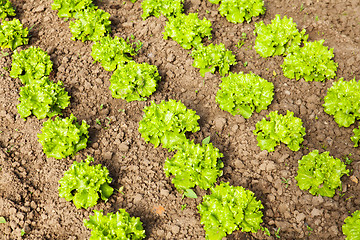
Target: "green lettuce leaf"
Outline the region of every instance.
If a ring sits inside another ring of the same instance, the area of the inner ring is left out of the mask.
[[[324,81],[335,77],[338,64],[332,60],[333,56],[334,58],[333,49],[328,50],[327,46],[323,46],[324,39],[319,41],[309,42],[304,42],[304,46],[295,50],[287,55],[284,59],[284,63],[281,65],[285,77],[292,79],[296,78],[296,81],[303,77],[307,81]]]
[[[146,237],[145,232],[143,228],[139,217],[131,217],[124,209],[120,209],[115,214],[110,212],[106,215],[103,215],[103,211],[94,210],[94,215],[89,216],[89,220],[84,219],[84,223],[85,227],[91,229],[91,236],[89,240],[97,240],[101,239],[112,240],[119,240],[117,239],[126,240],[140,240]]]
[[[92,4],[92,0],[55,0],[52,4],[52,10],[58,10],[58,17],[63,18],[71,18],[75,16],[76,16],[77,12],[79,12],[83,11],[87,8],[89,7],[91,8],[95,6]]]
[[[348,217],[344,220],[345,224],[343,224],[342,229],[344,235],[346,235],[346,240],[359,240],[360,238],[360,211],[358,210],[354,212],[350,218],[350,216]]]
[[[70,168],[65,172],[63,177],[59,181],[60,187],[58,188],[59,192],[59,196],[66,199],[66,201],[73,201],[74,205],[79,209],[92,207],[96,205],[100,195],[102,200],[106,202],[113,192],[113,188],[109,186],[112,180],[109,176],[108,177],[109,173],[108,169],[100,164],[93,166],[88,165],[94,160],[92,157],[88,156],[86,160],[79,162],[75,161]]]
[[[337,188],[341,186],[341,177],[345,174],[349,175],[349,170],[346,169],[346,166],[340,159],[329,156],[329,152],[325,152],[320,155],[318,150],[314,150],[307,155],[303,156],[301,160],[298,161],[299,165],[298,170],[298,175],[294,178],[297,180],[298,184],[297,184],[301,190],[309,190],[310,193],[314,195],[318,195],[329,197],[333,197]]]
[[[274,147],[278,145],[282,142],[288,146],[290,150],[294,151],[298,151],[300,148],[300,144],[304,141],[303,136],[305,136],[305,129],[302,125],[302,121],[300,118],[294,117],[294,113],[287,110],[287,114],[284,116],[280,114],[276,111],[271,112],[266,116],[270,118],[269,122],[265,117],[260,121],[256,123],[256,128],[253,132],[257,137],[258,145],[262,150],[266,150],[270,152],[274,151]]]
[[[249,23],[251,21],[252,17],[255,17],[265,13],[264,1],[262,0],[221,0],[221,5],[220,3],[219,10],[221,16],[225,16],[228,21],[232,23],[241,23],[245,21]],[[215,1],[213,0],[209,2],[213,3],[218,4],[220,0]]]
[[[200,68],[200,73],[203,78],[206,72],[214,73],[217,67],[221,76],[225,76],[229,71],[231,65],[235,65],[237,64],[235,56],[230,50],[226,50],[225,45],[223,44],[213,45],[212,43],[206,47],[201,45],[196,49],[192,51],[191,55],[194,59],[193,66],[196,68]]]
[[[169,17],[169,21],[167,23],[165,27],[164,38],[165,39],[171,38],[178,43],[185,49],[190,49],[193,47],[197,48],[202,45],[202,40],[204,37],[208,37],[208,39],[211,39],[211,33],[212,29],[211,26],[211,22],[205,18],[202,20],[199,19],[197,13],[191,13],[187,15],[183,14],[180,14],[175,17]]]
[[[151,95],[156,91],[157,83],[161,79],[156,66],[145,63],[140,64],[132,61],[127,64],[123,66],[119,66],[113,74],[110,80],[111,84],[110,89],[114,98],[120,98],[126,100],[127,102],[136,101],[145,101],[147,97]]]
[[[164,148],[171,150],[186,140],[185,132],[195,132],[200,129],[197,121],[200,117],[193,110],[187,109],[185,105],[179,101],[170,99],[169,101],[163,101],[159,104],[152,102],[150,106],[145,106],[143,110],[144,114],[143,119],[139,123],[139,131],[146,142],[154,143],[154,147],[158,147],[161,143]]]
[[[56,83],[50,81],[47,77],[43,83],[28,84],[22,87],[21,86],[19,102],[21,103],[16,106],[21,117],[25,119],[33,113],[38,119],[42,119],[46,117],[52,117],[56,115],[61,115],[61,111],[69,105],[70,101],[69,102],[70,97],[63,87],[61,80]]]
[[[205,190],[214,185],[218,177],[222,175],[222,169],[224,165],[220,159],[224,155],[210,143],[205,145],[196,144],[192,141],[188,140],[183,143],[178,145],[176,154],[171,159],[167,158],[164,166],[164,170],[167,177],[174,175],[172,182],[178,190],[186,190],[195,187],[196,185]]]
[[[166,17],[175,16],[181,14],[183,11],[183,0],[144,0],[141,5],[143,10],[142,19],[144,20],[153,15],[153,16],[158,17],[162,14]]]
[[[266,109],[271,103],[273,99],[274,93],[274,84],[250,72],[250,74],[245,74],[241,72],[235,74],[230,72],[228,77],[222,77],[222,82],[216,96],[216,101],[219,105],[222,110],[230,112],[233,116],[241,114],[246,119],[250,117],[255,110],[258,114],[262,110]]]
[[[327,94],[324,98],[324,102],[323,106],[326,113],[333,116],[336,123],[341,127],[348,127],[356,121],[360,119],[360,83],[355,81],[355,77],[353,80],[346,82],[342,78],[338,81],[333,83],[332,87],[328,89]]]
[[[132,61],[132,56],[136,55],[136,52],[130,43],[129,43],[122,38],[116,36],[113,38],[109,36],[106,36],[102,38],[101,37],[100,41],[94,43],[92,47],[92,52],[91,54],[95,62],[100,62],[103,67],[106,71],[114,71],[118,65],[122,65],[128,62]]]
[[[359,128],[356,129],[355,127],[353,130],[354,134],[355,135],[351,137],[351,139],[354,143],[354,147],[358,147],[359,146],[360,136],[360,125]]]
[[[42,83],[46,82],[46,78],[43,76],[48,76],[52,70],[53,63],[52,62],[49,55],[45,51],[38,47],[31,46],[28,49],[20,51],[21,52],[14,51],[11,69],[10,73],[10,77],[15,78],[19,78],[23,84]]]
[[[244,232],[256,232],[261,229],[260,225],[263,221],[262,219],[263,213],[259,210],[264,208],[260,200],[256,200],[254,193],[249,190],[245,190],[242,186],[230,186],[228,182],[226,183],[222,182],[220,185],[211,188],[211,195],[204,195],[202,203],[197,206],[201,218],[201,222],[204,226],[207,240],[220,240],[228,234],[230,234],[234,231],[240,229]]]
[[[292,17],[288,18],[285,15],[283,19],[280,18],[280,15],[276,15],[274,19],[271,22],[271,24],[265,25],[262,20],[260,23],[255,23],[255,27],[254,34],[258,36],[256,36],[255,45],[255,49],[260,56],[264,58],[279,55],[287,54],[291,52],[299,47],[302,41],[306,41],[308,37],[305,33],[306,30],[298,31],[296,23],[294,23]]]
[[[77,123],[76,118],[72,113],[71,116],[66,118],[62,119],[57,116],[54,120],[50,119],[43,123],[42,133],[38,134],[39,142],[42,144],[44,153],[49,157],[60,159],[64,158],[68,156],[73,156],[80,150],[86,148],[87,142],[89,137],[88,132],[89,125],[83,120],[81,125]]]
[[[89,8],[77,13],[75,17],[77,21],[70,21],[69,26],[73,35],[71,39],[75,41],[77,38],[83,42],[87,40],[94,41],[100,41],[106,34],[111,32],[111,28],[110,14],[100,9],[93,8]]]
[[[28,44],[29,38],[28,40],[28,36],[29,32],[27,28],[23,28],[23,26],[19,20],[18,19],[14,19],[10,21],[3,21],[1,25],[0,26],[0,46],[2,49],[9,48],[13,50],[20,46]]]
[[[15,16],[16,14],[11,2],[8,0],[0,0],[0,20],[1,18],[3,22],[5,18],[9,16]]]

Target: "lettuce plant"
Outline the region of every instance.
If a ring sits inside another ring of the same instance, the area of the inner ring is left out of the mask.
[[[220,159],[223,155],[219,150],[210,143],[205,145],[195,144],[193,141],[187,140],[176,148],[177,152],[171,159],[167,158],[164,166],[164,170],[167,177],[174,175],[172,182],[178,190],[186,190],[195,187],[196,185],[205,190],[214,185],[218,177],[222,175],[222,169],[224,165]]]
[[[283,70],[284,76],[291,79],[296,78],[296,81],[303,77],[307,81],[324,81],[335,77],[338,64],[332,60],[333,56],[334,58],[333,49],[328,50],[327,46],[323,46],[324,39],[319,41],[309,42],[304,42],[304,46],[295,50],[287,55],[284,59],[284,62],[281,66]]]
[[[258,114],[262,110],[266,109],[271,103],[273,99],[274,93],[274,84],[250,72],[250,74],[245,74],[241,72],[235,74],[230,72],[229,76],[222,78],[222,82],[216,96],[216,101],[219,105],[222,110],[227,111],[233,115],[241,115],[246,119],[250,117],[255,110]]]
[[[19,51],[21,52],[14,51],[12,64],[10,74],[11,78],[19,78],[23,84],[30,84],[36,82],[44,82],[43,77],[49,75],[52,70],[53,63],[52,62],[49,55],[45,51],[38,47],[31,47],[25,50]]]
[[[9,48],[13,50],[20,46],[25,45],[28,43],[28,34],[29,32],[27,28],[23,28],[23,26],[19,20],[18,19],[14,19],[10,21],[3,21],[1,25],[0,26],[0,46],[2,49]]]
[[[344,235],[346,235],[346,240],[359,240],[360,238],[360,211],[358,210],[351,214],[353,215],[348,217],[344,220],[345,224],[343,224],[342,229]]]
[[[298,151],[300,148],[300,144],[304,141],[303,137],[305,134],[305,129],[302,125],[302,121],[300,118],[294,117],[294,113],[287,110],[287,114],[285,116],[280,114],[276,111],[271,112],[266,116],[270,118],[269,122],[265,117],[260,121],[256,123],[256,128],[253,132],[257,137],[258,145],[262,150],[266,150],[270,152],[274,151],[274,147],[278,145],[282,142],[288,146],[290,150],[294,151]]]
[[[71,39],[75,41],[77,38],[83,42],[87,40],[94,41],[98,41],[108,33],[111,32],[111,28],[110,14],[100,9],[89,8],[77,13],[75,17],[77,21],[70,21],[69,26],[73,35]]]
[[[91,229],[91,236],[89,240],[97,240],[101,239],[106,240],[113,240],[117,239],[126,240],[140,240],[146,237],[145,232],[143,228],[139,217],[131,217],[124,209],[120,209],[115,214],[110,212],[106,215],[103,215],[103,211],[94,210],[94,215],[89,216],[89,220],[84,219],[84,223],[85,227]]]
[[[137,55],[135,50],[130,43],[123,39],[116,36],[113,38],[109,36],[105,36],[98,41],[93,44],[92,48],[92,52],[91,54],[95,62],[100,62],[103,67],[106,71],[114,71],[118,65],[122,65],[127,62],[132,61],[132,56]]]
[[[328,89],[327,94],[324,98],[324,102],[323,106],[326,113],[333,116],[336,123],[341,127],[348,127],[356,121],[360,119],[360,83],[356,82],[355,78],[350,81],[344,81],[342,78],[338,81],[333,83],[332,87]]]
[[[230,186],[228,182],[226,183],[222,182],[220,185],[211,188],[211,195],[204,195],[202,203],[197,206],[201,218],[201,222],[204,226],[207,240],[220,240],[228,234],[239,229],[244,232],[256,232],[263,228],[259,225],[264,221],[262,219],[263,213],[259,210],[264,208],[260,200],[256,200],[254,193],[249,190],[245,190],[242,186]]]
[[[349,170],[346,169],[346,166],[340,159],[329,156],[329,152],[325,152],[320,154],[318,150],[315,150],[302,157],[302,159],[298,161],[299,165],[298,170],[298,175],[294,178],[297,180],[299,188],[302,190],[308,190],[313,195],[318,195],[329,197],[333,197],[337,188],[341,187],[341,177],[345,174],[349,175]]]
[[[296,23],[294,23],[292,17],[288,18],[285,16],[281,20],[280,15],[276,15],[275,19],[271,20],[271,24],[265,25],[262,21],[258,23],[255,23],[255,27],[254,34],[258,36],[256,36],[255,45],[255,49],[260,56],[264,58],[279,55],[287,54],[291,52],[295,49],[300,46],[302,40],[306,41],[308,36],[304,34],[306,30],[298,31]]]
[[[15,16],[16,14],[11,2],[8,0],[0,0],[0,20],[1,18],[3,22],[5,18],[9,16]]]
[[[159,17],[162,13],[165,17],[176,16],[183,12],[183,0],[144,0],[141,5],[142,6],[143,12],[142,16],[143,20],[147,19],[148,17],[154,15],[152,16]]]
[[[43,123],[42,133],[38,134],[39,142],[42,144],[44,153],[49,157],[52,157],[57,159],[61,159],[66,157],[75,155],[79,150],[86,148],[87,142],[89,137],[88,132],[89,125],[83,120],[81,125],[77,123],[76,117],[72,113],[71,116],[66,118],[62,119],[57,116],[54,120],[50,119]]]
[[[200,68],[200,73],[203,78],[206,72],[214,73],[217,67],[221,76],[225,76],[229,71],[231,65],[235,65],[237,63],[235,57],[230,50],[226,50],[225,45],[223,44],[213,45],[212,43],[206,47],[201,45],[196,49],[192,51],[191,55],[194,59],[193,66],[196,68]]]
[[[181,45],[185,49],[190,49],[193,47],[197,48],[202,44],[202,40],[205,36],[211,39],[211,32],[212,30],[211,26],[211,22],[205,18],[202,20],[199,19],[197,13],[191,13],[187,15],[183,14],[180,14],[175,17],[169,17],[169,21],[167,23],[165,27],[164,38],[165,39],[171,38]]]
[[[152,102],[150,106],[145,106],[143,110],[144,114],[143,119],[139,123],[139,131],[146,142],[154,143],[154,147],[158,147],[161,143],[164,148],[172,150],[178,145],[182,143],[186,140],[185,132],[195,132],[200,129],[197,121],[200,117],[193,110],[187,109],[185,105],[179,101],[170,99],[169,101],[163,101],[159,104]]]
[[[70,97],[63,87],[61,80],[56,83],[51,81],[46,77],[44,77],[44,82],[40,83],[27,84],[21,88],[20,93],[20,99],[19,97],[20,104],[16,106],[21,117],[25,119],[33,113],[38,119],[42,119],[46,117],[52,117],[56,115],[61,115],[61,111],[69,105],[70,101]]]
[[[92,0],[55,0],[52,4],[52,10],[58,10],[58,16],[61,18],[70,18],[75,16],[77,12],[79,12],[83,11],[87,8],[89,7],[93,7]]]
[[[229,22],[234,23],[241,23],[245,21],[250,22],[252,18],[260,15],[265,13],[264,1],[263,0],[210,0],[211,3],[217,4],[221,1],[221,3],[219,7],[219,11],[221,15],[221,16],[225,16]]]
[[[358,147],[359,146],[360,136],[360,125],[359,128],[356,129],[355,127],[353,130],[354,134],[355,135],[351,137],[351,139],[354,143],[354,147]]]
[[[106,202],[113,192],[113,188],[109,186],[112,180],[109,176],[109,172],[107,168],[99,164],[92,166],[88,165],[94,160],[92,157],[88,156],[86,160],[80,162],[74,161],[71,167],[65,172],[63,177],[59,181],[60,186],[58,189],[60,198],[66,198],[66,201],[73,201],[74,205],[79,209],[92,207],[96,205],[100,195],[102,200]]]
[[[157,83],[161,79],[156,66],[145,63],[140,64],[132,61],[127,64],[123,66],[119,66],[116,70],[111,77],[110,82],[111,82],[110,89],[114,98],[120,98],[126,100],[127,102],[136,101],[145,101],[147,97],[156,91]]]

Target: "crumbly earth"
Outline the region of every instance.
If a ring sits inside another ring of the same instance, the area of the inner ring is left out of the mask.
[[[45,120],[39,120],[32,116],[25,121],[21,119],[16,109],[21,85],[20,80],[8,77],[11,66],[11,51],[5,50],[0,62],[0,212],[7,222],[0,225],[0,239],[88,239],[91,232],[82,225],[94,209],[103,209],[105,213],[124,208],[133,216],[140,217],[149,240],[170,239],[204,239],[205,235],[196,207],[207,192],[200,189],[194,189],[199,197],[195,199],[182,198],[163,172],[164,160],[172,154],[144,142],[137,129],[143,114],[142,109],[152,101],[158,102],[169,99],[181,100],[187,107],[195,110],[200,117],[201,131],[187,136],[197,142],[208,136],[224,155],[224,175],[218,179],[252,190],[264,206],[264,226],[270,230],[271,238],[262,233],[246,234],[236,231],[225,239],[277,239],[275,231],[283,239],[344,239],[341,228],[345,218],[360,207],[360,175],[359,149],[354,148],[350,138],[357,123],[347,128],[339,128],[331,116],[324,113],[322,105],[324,96],[335,80],[329,80],[324,83],[299,81],[285,78],[281,72],[282,57],[263,59],[253,49],[255,39],[253,35],[254,23],[262,20],[267,24],[278,14],[291,16],[301,29],[305,28],[311,41],[325,38],[325,44],[334,49],[335,60],[339,65],[337,76],[349,80],[360,76],[360,6],[357,0],[265,0],[267,10],[265,15],[254,19],[251,23],[231,24],[217,12],[217,6],[205,0],[185,0],[185,13],[198,12],[200,18],[207,17],[213,23],[213,39],[207,42],[222,43],[235,54],[238,62],[231,70],[235,72],[253,72],[275,84],[275,97],[268,109],[252,116],[249,120],[222,111],[214,100],[221,79],[218,74],[206,74],[204,79],[193,66],[189,51],[182,49],[174,40],[163,40],[162,34],[166,21],[164,17],[141,20],[141,2],[110,0],[99,0],[94,3],[111,14],[113,35],[126,38],[132,35],[145,44],[135,60],[156,65],[162,78],[157,91],[145,102],[128,102],[113,98],[109,90],[111,73],[104,70],[98,63],[94,64],[91,55],[91,42],[70,41],[69,22],[57,17],[57,12],[50,9],[52,1],[36,0],[13,0],[17,16],[26,27],[32,27],[29,46],[37,46],[49,52],[55,68],[50,77],[56,81],[61,80],[71,96],[71,104],[64,112],[64,116],[75,115],[79,121],[86,120],[90,126],[90,142],[87,148],[81,151],[73,158],[57,160],[45,156],[36,138]],[[106,203],[102,201],[91,209],[81,210],[58,196],[58,181],[74,161],[85,159],[87,155],[93,156],[96,162],[108,167],[114,188],[124,187],[123,194],[117,191]],[[295,179],[299,158],[315,149],[330,151],[331,155],[341,158],[351,153],[354,160],[349,166],[352,178],[344,175],[342,190],[332,198],[314,196],[298,188]],[[288,109],[303,120],[306,131],[304,146],[297,152],[291,152],[285,145],[277,146],[274,152],[261,151],[252,132],[257,122],[274,109],[284,114]],[[246,44],[240,50],[235,46],[243,33],[247,34]],[[26,234],[21,237],[21,230]]]

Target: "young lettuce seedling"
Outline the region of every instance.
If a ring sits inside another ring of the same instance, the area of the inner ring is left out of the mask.
[[[8,0],[0,0],[0,20],[1,18],[3,22],[5,18],[9,16],[15,16],[16,14],[11,2]]]
[[[27,28],[23,28],[23,26],[19,20],[18,19],[14,19],[10,21],[3,21],[1,25],[0,26],[0,45],[1,49],[9,48],[14,51],[17,47],[27,44],[29,40],[28,36],[29,32]]]

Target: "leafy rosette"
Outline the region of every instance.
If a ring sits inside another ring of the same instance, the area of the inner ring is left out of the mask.
[[[159,104],[152,102],[150,106],[145,106],[143,110],[144,114],[143,119],[139,123],[139,131],[146,142],[152,143],[157,148],[160,144],[165,148],[172,150],[177,146],[183,143],[186,139],[185,132],[195,132],[200,129],[197,120],[201,119],[200,118],[195,111],[185,108],[187,107],[180,101],[170,99],[169,101],[163,101]]]
[[[255,49],[260,56],[264,58],[279,55],[287,54],[298,48],[303,40],[306,41],[308,37],[305,33],[306,30],[298,31],[296,23],[294,23],[292,17],[288,18],[285,16],[281,20],[280,15],[276,15],[275,19],[271,20],[271,24],[265,25],[262,21],[258,23],[255,23],[255,28],[254,32],[257,36],[255,42]]]
[[[344,220],[345,224],[343,224],[342,229],[344,235],[346,235],[346,240],[359,240],[360,238],[360,211],[358,210],[351,214],[353,215],[348,217]]]
[[[145,101],[147,97],[154,93],[156,91],[157,83],[161,79],[156,66],[145,63],[140,64],[132,61],[127,64],[123,66],[119,66],[113,74],[110,80],[111,84],[110,89],[114,98],[120,98],[126,100],[127,102],[136,101]]]
[[[288,146],[290,150],[294,151],[298,151],[300,148],[300,144],[304,141],[303,136],[305,136],[305,129],[302,124],[303,124],[301,119],[294,116],[294,112],[287,111],[287,115],[280,115],[277,111],[273,111],[266,116],[270,118],[269,122],[265,117],[260,121],[256,123],[256,128],[253,132],[257,137],[258,145],[262,150],[266,150],[270,152],[274,151],[274,147],[278,145],[282,142]]]
[[[274,84],[252,73],[248,74],[241,73],[234,73],[236,74],[230,72],[229,76],[222,78],[222,82],[216,96],[216,101],[219,105],[222,110],[227,111],[233,115],[242,115],[245,119],[250,118],[254,111],[258,113],[262,110],[266,109],[271,103],[273,99],[274,93]]]
[[[132,56],[136,55],[136,52],[130,43],[123,39],[116,36],[113,38],[109,36],[106,36],[102,38],[101,37],[100,41],[94,43],[92,47],[92,52],[91,54],[95,62],[100,62],[103,67],[106,71],[114,71],[118,65],[122,65],[125,63],[132,61]]]
[[[346,82],[342,78],[338,81],[333,83],[332,87],[328,89],[327,94],[324,98],[324,102],[323,106],[326,113],[333,116],[336,123],[341,127],[348,127],[356,121],[360,119],[360,83],[355,81],[355,77],[353,80]]]
[[[11,2],[8,0],[0,0],[0,20],[1,18],[3,22],[5,18],[9,16],[15,16],[16,14]]]
[[[92,0],[55,0],[52,4],[52,10],[58,10],[58,17],[63,18],[71,18],[75,16],[77,12],[79,12],[83,11],[89,7],[93,7]]]
[[[241,23],[245,21],[249,23],[251,21],[252,17],[255,17],[265,13],[264,1],[262,0],[221,0],[221,5],[220,3],[219,9],[218,9],[221,15],[221,16],[225,16],[228,21],[232,23]],[[220,1],[220,0],[216,1],[209,1],[212,3],[216,3],[217,5]]]
[[[210,45],[206,46],[201,45],[196,49],[192,51],[191,56],[194,58],[193,67],[200,68],[200,73],[203,78],[206,72],[214,73],[217,67],[221,76],[225,76],[229,71],[231,65],[235,65],[237,63],[236,60],[235,55],[233,55],[231,51],[226,49],[224,44],[213,45],[212,42]]]
[[[86,148],[87,142],[89,137],[88,132],[89,125],[83,120],[81,125],[77,123],[76,117],[72,113],[71,116],[66,118],[62,119],[57,116],[54,120],[50,119],[43,123],[42,133],[38,134],[39,142],[42,144],[44,153],[49,157],[52,157],[57,159],[61,159],[66,157],[75,155],[79,150]]]
[[[193,141],[187,140],[177,147],[177,152],[171,159],[167,158],[165,163],[164,170],[167,177],[174,175],[172,182],[178,190],[186,190],[195,187],[196,185],[205,190],[214,185],[218,177],[222,175],[222,169],[224,165],[220,159],[224,155],[218,151],[220,150],[210,143],[205,145],[195,144]]]
[[[25,119],[33,113],[38,119],[42,119],[46,117],[52,117],[56,115],[61,115],[61,111],[69,105],[70,101],[69,102],[70,97],[63,87],[61,80],[56,83],[51,81],[50,82],[48,78],[44,78],[44,82],[40,83],[28,84],[22,87],[20,91],[20,99],[19,97],[20,104],[16,106],[21,117]]]
[[[167,23],[165,27],[164,38],[165,39],[171,38],[178,43],[185,49],[190,49],[193,47],[197,48],[202,45],[202,40],[205,36],[211,39],[211,33],[212,29],[211,26],[211,22],[205,18],[202,20],[199,19],[197,13],[191,13],[187,15],[183,14],[178,15],[175,17],[169,17],[169,21]]]
[[[107,168],[99,164],[92,166],[88,165],[94,160],[92,157],[88,156],[86,160],[80,162],[74,161],[71,167],[65,172],[63,177],[59,181],[60,187],[58,188],[59,192],[59,196],[66,199],[66,201],[73,201],[73,202],[77,209],[83,208],[87,209],[96,205],[99,198],[99,193],[102,200],[106,202],[113,192],[113,188],[109,185],[113,179],[109,177],[109,172]]]
[[[91,229],[91,236],[89,240],[97,240],[101,239],[112,240],[118,239],[127,240],[140,240],[146,237],[142,224],[139,217],[132,217],[123,209],[119,209],[119,211],[115,213],[108,213],[107,215],[103,215],[103,211],[94,210],[94,215],[89,216],[89,220],[84,220],[84,224],[87,228]]]
[[[158,17],[162,14],[166,17],[176,16],[182,13],[183,11],[183,0],[144,0],[141,5],[143,10],[143,14],[142,15],[143,20],[147,19],[149,16],[153,16]]]
[[[0,46],[2,49],[9,48],[13,50],[20,46],[25,45],[28,43],[28,34],[29,32],[27,28],[23,28],[23,26],[19,20],[18,19],[14,19],[10,21],[3,21],[1,25],[0,26]]]
[[[31,47],[25,50],[19,51],[21,52],[14,51],[12,65],[10,75],[13,78],[19,78],[23,84],[31,84],[37,82],[45,83],[44,76],[48,76],[52,70],[53,63],[52,62],[49,55],[45,51],[38,47]]]
[[[313,195],[318,195],[329,197],[333,197],[337,188],[341,187],[341,177],[345,174],[349,175],[349,170],[346,169],[346,166],[340,159],[329,156],[329,152],[325,152],[320,155],[318,150],[314,150],[307,155],[303,156],[302,159],[298,161],[299,165],[298,170],[298,175],[294,178],[297,180],[299,188],[302,190],[308,190]]]
[[[70,21],[69,26],[73,35],[71,39],[75,41],[77,38],[83,42],[87,40],[94,41],[98,41],[108,33],[111,32],[111,28],[110,14],[100,9],[89,8],[77,13],[75,17],[77,21]]]
[[[263,221],[262,218],[263,214],[260,209],[264,208],[260,200],[256,200],[253,191],[247,190],[240,186],[230,186],[228,182],[226,183],[222,182],[220,185],[211,188],[211,195],[204,195],[202,203],[197,206],[201,217],[201,222],[204,226],[207,240],[220,240],[228,234],[239,229],[244,232],[256,232],[261,229],[260,225]]]
[[[307,81],[324,81],[335,77],[338,64],[332,60],[333,56],[334,58],[333,49],[328,50],[328,48],[323,45],[324,39],[319,41],[309,42],[304,42],[304,46],[290,53],[284,58],[284,62],[281,66],[285,77],[292,79],[296,78],[296,81],[303,77]]]
[[[354,134],[355,135],[351,137],[351,139],[354,143],[354,147],[358,147],[359,146],[360,136],[360,125],[359,128],[355,129],[357,128],[353,129]]]

